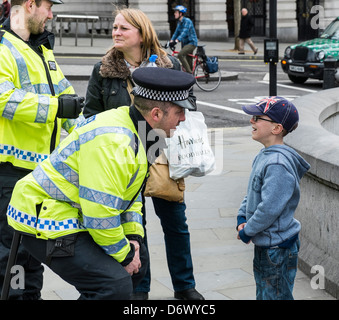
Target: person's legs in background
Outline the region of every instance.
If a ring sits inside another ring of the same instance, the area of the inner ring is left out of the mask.
[[[191,73],[192,73],[192,57],[188,56],[188,54],[192,54],[196,47],[193,45],[189,45],[191,44],[184,46],[181,50],[178,55],[178,58],[182,64],[182,65],[186,72]]]
[[[175,297],[179,299],[192,300],[204,300],[203,296],[195,290],[195,282],[193,272],[193,266],[190,245],[190,235],[186,221],[187,219],[185,213],[186,207],[185,203],[173,202],[153,197],[153,202],[155,211],[160,220],[163,230],[166,250],[167,262],[172,281],[173,286],[175,293]]]

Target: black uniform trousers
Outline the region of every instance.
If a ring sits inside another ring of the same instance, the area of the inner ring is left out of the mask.
[[[50,269],[57,274],[64,280],[75,287],[80,293],[79,300],[129,300],[133,290],[143,278],[146,272],[148,263],[148,254],[144,244],[140,245],[140,258],[142,266],[137,274],[130,276],[119,262],[110,256],[106,254],[102,248],[95,243],[93,239],[87,231],[51,240],[46,240],[38,239],[32,236],[24,235],[22,241],[22,245],[39,261],[49,266]]]
[[[4,280],[5,273],[14,231],[8,224],[6,214],[8,205],[10,201],[14,187],[17,181],[26,175],[31,171],[14,167],[11,163],[0,163],[0,292],[1,292]],[[14,299],[35,300],[40,298],[43,281],[43,265],[35,259],[20,245],[18,252],[16,263],[24,268],[25,275],[24,282],[24,289],[9,290],[9,299]]]

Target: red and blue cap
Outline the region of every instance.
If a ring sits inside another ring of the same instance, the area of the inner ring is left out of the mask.
[[[271,96],[261,100],[254,105],[246,105],[242,106],[243,111],[248,114],[253,115],[266,115],[275,122],[281,124],[286,131],[289,132],[293,131],[296,127],[296,125],[299,121],[299,115],[297,110],[293,103],[282,97],[276,96]]]

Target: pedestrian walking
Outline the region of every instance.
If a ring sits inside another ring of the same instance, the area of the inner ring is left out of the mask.
[[[39,261],[48,265],[53,271],[79,291],[81,299],[88,300],[101,299],[129,299],[133,289],[143,278],[148,264],[148,253],[143,243],[144,231],[142,223],[142,205],[140,193],[146,180],[149,164],[147,155],[152,152],[155,141],[147,141],[146,137],[155,129],[159,139],[171,136],[180,122],[185,120],[185,108],[192,109],[192,105],[188,100],[189,90],[196,81],[193,76],[183,72],[162,68],[141,68],[133,72],[133,80],[137,85],[133,93],[135,97],[135,105],[130,107],[126,106],[100,113],[84,121],[76,127],[71,134],[62,141],[57,149],[31,173],[16,183],[7,213],[9,224],[19,232],[23,233],[22,245]]]
[[[254,25],[252,18],[248,13],[248,10],[244,7],[241,12],[242,14],[239,36],[239,50],[238,54],[245,54],[244,49],[245,42],[250,46],[255,56],[257,54],[258,50],[251,39],[251,31]]]
[[[309,170],[310,166],[297,152],[283,143],[283,137],[294,130],[298,125],[299,118],[297,109],[291,102],[281,97],[267,97],[256,104],[242,107],[244,112],[253,116],[250,121],[252,128],[252,138],[265,146],[255,158],[253,162],[246,195],[239,209],[237,220],[238,239],[240,239],[245,243],[254,242],[254,254],[253,267],[256,286],[256,299],[261,300],[292,300],[294,281],[296,275],[299,246],[298,235],[301,227],[299,221],[293,217],[300,198],[300,190],[299,183],[304,174]]]
[[[170,44],[175,44],[181,42],[182,47],[178,55],[178,57],[182,65],[186,72],[192,73],[192,57],[188,56],[188,54],[192,54],[198,44],[198,40],[193,23],[189,18],[185,16],[187,11],[187,8],[181,5],[177,5],[174,9],[174,16],[177,21],[177,26],[175,31],[171,38]]]
[[[147,66],[151,55],[158,55],[155,63],[157,67],[181,70],[179,61],[165,52],[161,47],[151,22],[141,10],[128,8],[115,11],[112,34],[114,45],[106,54],[101,61],[94,66],[88,85],[84,110],[84,116],[88,118],[105,110],[133,104],[132,89],[135,85],[131,76],[135,70]],[[190,247],[190,237],[185,214],[186,206],[185,202],[174,202],[152,197],[155,212],[160,219],[165,237],[165,242],[168,264],[176,297],[184,299],[202,299],[201,295],[196,291]],[[145,278],[136,289],[133,298],[138,299],[148,299],[151,280],[150,267],[148,267]],[[189,89],[189,99],[193,109],[196,109],[195,100],[192,89]],[[146,212],[143,206],[143,220],[146,225]],[[144,240],[147,248],[147,234]]]
[[[83,98],[76,96],[73,88],[60,69],[53,54],[54,35],[44,29],[47,21],[53,18],[52,8],[53,4],[61,4],[61,0],[12,0],[12,8],[10,18],[6,19],[0,31],[0,235],[0,292],[2,288],[6,267],[14,231],[7,225],[6,211],[14,186],[18,180],[28,174],[52,152],[59,143],[61,129],[71,132],[78,122],[77,118],[83,106]],[[25,290],[21,291],[10,292],[10,299],[39,299],[42,285],[42,276],[43,268],[39,262],[32,258],[24,248],[20,246],[17,263],[25,268]]]
[[[6,19],[4,15],[4,8],[3,4],[0,4],[0,28],[1,26],[1,25],[5,20]]]
[[[4,16],[5,20],[7,17],[8,19],[9,13],[10,15],[11,5],[8,1],[9,0],[3,0]]]

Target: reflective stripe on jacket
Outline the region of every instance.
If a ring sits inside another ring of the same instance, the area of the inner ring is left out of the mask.
[[[142,206],[140,188],[145,178],[148,168],[146,153],[137,133],[129,114],[129,107],[123,107],[104,112],[90,118],[82,123],[64,140],[60,144],[47,160],[42,163],[31,173],[17,183],[14,189],[13,194],[7,213],[9,224],[15,229],[25,233],[32,234],[41,239],[55,238],[69,234],[88,230],[96,243],[108,254],[112,256],[119,262],[123,261],[130,250],[129,242],[125,235],[135,235],[144,236],[141,210]],[[131,201],[139,191],[138,196],[132,205]]]
[[[29,45],[19,38],[7,31],[1,29],[0,37],[0,162],[10,162],[15,166],[32,170],[40,163],[45,160],[54,148],[59,144],[61,127],[70,132],[78,121],[77,119],[56,119],[58,107],[58,96],[62,94],[74,94],[74,89],[65,77],[56,62],[52,51],[41,45],[41,54],[32,49]]]

